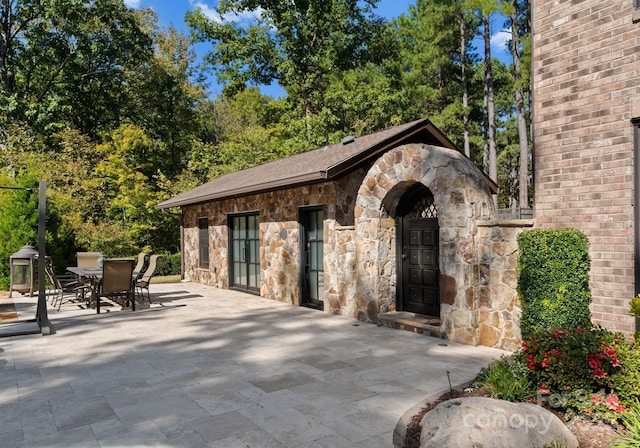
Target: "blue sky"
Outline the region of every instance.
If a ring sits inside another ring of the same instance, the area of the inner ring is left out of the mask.
[[[124,0],[127,6],[133,8],[152,8],[158,15],[160,25],[167,27],[171,25],[180,31],[187,33],[188,29],[184,21],[185,13],[190,9],[201,8],[205,14],[214,19],[218,17],[215,10],[219,0]],[[492,52],[493,56],[506,62],[510,56],[506,50],[506,43],[510,37],[509,30],[502,30],[504,19],[496,17],[493,22]],[[380,0],[376,12],[387,19],[392,19],[408,11],[410,5],[415,4],[415,0]],[[273,88],[268,87],[260,90],[265,94],[277,96],[281,93],[277,87]],[[196,53],[201,54],[207,51],[207,44],[203,44],[196,47]],[[216,96],[221,89],[214,85],[210,93]]]

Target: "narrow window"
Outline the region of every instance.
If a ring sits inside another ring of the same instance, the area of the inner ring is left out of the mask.
[[[208,269],[209,267],[209,227],[208,218],[199,218],[198,221],[198,230],[199,228],[198,236],[199,258],[199,268]]]

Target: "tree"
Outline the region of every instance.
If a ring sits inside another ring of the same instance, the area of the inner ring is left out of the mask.
[[[154,141],[149,154],[144,155],[154,161],[153,166],[172,178],[178,175],[185,167],[188,162],[186,157],[193,143],[194,136],[197,132],[198,121],[196,116],[198,105],[205,97],[204,87],[199,82],[198,73],[194,70],[195,54],[188,41],[188,37],[180,33],[173,27],[161,31],[155,28],[156,17],[154,12],[148,19],[153,30],[155,48],[154,57],[140,67],[131,67],[127,72],[127,93],[130,99],[130,121],[145,130]],[[146,172],[147,177],[151,177],[152,173]]]
[[[228,0],[219,3],[217,20],[207,18],[200,10],[190,11],[185,18],[193,31],[192,38],[200,42],[210,41],[214,49],[204,58],[217,74],[220,81],[226,86],[227,92],[233,92],[245,87],[249,83],[255,85],[267,85],[277,82],[286,90],[290,101],[298,106],[302,116],[308,118],[322,109],[324,102],[324,96],[333,75],[360,66],[385,54],[384,41],[373,47],[374,36],[382,36],[384,21],[371,12],[379,0],[356,0],[299,1],[271,0]],[[249,26],[224,19],[230,16],[253,13],[253,19]]]
[[[463,112],[462,116],[463,124],[463,148],[464,153],[467,157],[471,157],[470,128],[469,105],[469,80],[467,71],[467,67],[469,63],[467,48],[469,44],[469,40],[467,36],[468,24],[468,19],[474,17],[468,15],[461,6],[459,14],[460,40],[460,58],[461,60],[460,67],[462,95],[462,102]]]
[[[485,71],[484,82],[485,134],[485,139],[483,157],[483,164],[491,179],[497,182],[497,159],[496,136],[496,124],[491,49],[491,23],[492,15],[501,7],[501,0],[468,0],[467,7],[477,12],[482,24],[482,36],[484,44],[484,65]]]
[[[37,20],[43,16],[44,10],[44,5],[38,0],[25,0],[21,1],[11,0],[0,0],[0,80],[4,95],[11,97],[15,91],[16,70],[18,65],[17,58],[24,47],[24,34]]]
[[[150,179],[144,173],[149,171],[152,161],[140,158],[140,154],[148,153],[152,145],[151,139],[139,128],[129,125],[124,125],[112,132],[108,141],[96,147],[103,156],[95,168],[95,174],[91,182],[95,202],[101,203],[103,212],[92,231],[100,231],[100,234],[93,234],[93,249],[102,250],[107,256],[124,255],[134,253],[140,248],[150,247],[153,251],[162,248],[158,243],[158,238],[164,240],[163,235],[157,232],[157,223],[160,219],[160,212],[154,209],[154,205],[160,202],[161,193],[154,186]],[[116,233],[102,233],[106,225]]]
[[[459,29],[450,25],[458,22],[460,10],[457,2],[441,1],[417,0],[416,4],[410,6],[408,15],[400,15],[397,20],[397,27],[400,43],[400,58],[402,62],[404,75],[403,85],[411,99],[411,113],[408,119],[416,119],[426,115],[441,126],[446,127],[444,116],[445,109],[455,103],[460,103],[462,97],[460,83],[460,39]]]
[[[474,150],[477,146],[478,132],[476,121],[483,108],[481,104],[478,106],[475,101],[473,80],[476,69],[474,65],[477,59],[472,47],[472,39],[468,37],[474,33],[479,21],[470,11],[465,1],[427,0],[418,0],[415,5],[410,7],[408,14],[401,15],[396,21],[399,38],[401,72],[403,73],[402,88],[405,92],[406,110],[403,121],[427,116],[471,157],[475,157]]]
[[[219,97],[214,104],[215,115],[218,122],[220,140],[212,147],[207,159],[216,162],[209,167],[211,177],[216,177],[220,175],[268,162],[292,154],[291,146],[284,143],[284,131],[280,122],[280,115],[274,111],[278,106],[278,101],[261,94],[257,88],[248,88],[231,97]]]
[[[528,33],[529,27],[529,0],[512,0],[509,10],[512,34],[511,51],[513,58],[514,89],[515,97],[515,106],[518,126],[519,146],[519,207],[525,208],[529,206],[529,196],[528,192],[529,178],[529,141],[525,102],[525,94],[529,87],[529,64],[523,64],[523,58],[529,62],[528,51],[530,46],[521,44],[521,31],[524,27],[524,39],[527,44],[530,38]],[[523,56],[523,46],[525,51]],[[521,26],[523,22],[525,26]]]
[[[10,256],[26,244],[36,245],[38,237],[37,229],[38,219],[38,189],[32,190],[38,183],[21,178],[18,184],[13,181],[4,177],[0,177],[0,185],[23,188],[18,190],[0,190],[0,234],[4,235],[0,243],[0,289],[7,290],[9,286],[10,263]]]
[[[123,74],[126,66],[140,66],[151,54],[151,37],[143,32],[136,14],[126,8],[121,0],[97,0],[90,2],[79,0],[52,0],[47,2],[34,0],[1,0],[2,13],[0,47],[0,56],[4,65],[0,70],[3,90],[1,95],[5,110],[14,119],[24,120],[37,130],[50,134],[65,127],[69,123],[94,138],[100,131],[119,124],[125,109],[124,82]]]

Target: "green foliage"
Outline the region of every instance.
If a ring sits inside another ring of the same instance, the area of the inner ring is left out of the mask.
[[[193,40],[212,43],[207,60],[225,84],[224,95],[207,100],[202,75],[195,64],[195,52],[187,36],[158,26],[156,14],[150,9],[127,8],[121,0],[69,0],[49,2],[18,0],[0,3],[0,34],[4,36],[0,50],[0,177],[10,185],[21,185],[24,179],[47,180],[50,221],[47,247],[57,270],[73,263],[76,250],[100,250],[111,256],[126,256],[142,247],[157,252],[175,253],[179,246],[179,219],[153,209],[159,202],[220,175],[318,147],[339,141],[346,135],[358,136],[428,115],[456,143],[462,147],[463,117],[469,117],[472,158],[482,165],[483,67],[470,42],[480,23],[464,2],[420,0],[392,25],[374,14],[378,0],[310,2],[235,0],[220,2],[219,11],[227,18],[222,25],[198,12],[189,13]],[[501,159],[515,166],[513,112],[513,78],[505,67],[493,61]],[[276,100],[244,86],[277,83],[286,90],[286,96]],[[15,239],[27,239],[28,219],[21,220],[7,225],[16,229]],[[10,194],[0,193],[0,209],[19,213]],[[463,108],[461,68],[467,69],[469,104]],[[461,55],[459,18],[463,18],[467,31],[466,56]],[[517,17],[525,36],[528,10],[525,3]],[[507,177],[504,191],[511,193],[515,185],[509,171],[498,174]],[[12,254],[20,246],[2,249]]]
[[[636,317],[640,317],[640,295],[633,298],[630,303],[630,314]]]
[[[587,329],[578,328],[570,330],[553,330],[535,334],[523,342],[521,350],[514,354],[503,357],[481,370],[474,384],[487,387],[496,398],[517,401],[535,401],[540,405],[556,409],[562,409],[567,415],[580,414],[614,423],[622,422],[633,427],[640,395],[640,349],[627,343],[624,335],[599,328]]]
[[[637,323],[640,318],[640,295],[633,298],[630,303],[630,309],[629,314],[635,316]],[[640,345],[640,330],[636,330],[634,333],[634,338],[637,345]]]
[[[10,256],[26,244],[37,246],[38,238],[38,189],[32,191],[26,190],[0,190],[0,235],[4,235],[0,240],[0,288],[7,290],[10,283]],[[4,178],[1,185],[6,186],[25,187],[33,188],[38,185],[34,182],[24,181],[23,185],[8,184]]]
[[[155,275],[159,276],[163,276],[176,275],[181,273],[181,253],[176,253],[174,254],[168,254],[160,256],[157,261],[157,265]]]
[[[322,108],[324,94],[332,76],[377,58],[394,47],[373,44],[375,38],[382,39],[385,34],[383,21],[371,12],[378,0],[367,0],[360,2],[333,0],[322,2],[291,2],[280,0],[261,2],[250,0],[231,0],[220,3],[217,12],[221,15],[242,11],[246,14],[252,13],[255,18],[248,23],[239,23],[209,19],[199,10],[189,12],[185,19],[193,29],[196,40],[211,42],[212,50],[205,58],[215,70],[220,81],[226,84],[228,94],[242,89],[249,83],[260,85],[268,85],[277,80],[305,117],[316,112]]]
[[[2,94],[14,100],[11,112],[13,118],[25,121],[47,137],[71,124],[85,134],[93,136],[117,123],[128,110],[127,106],[125,68],[141,65],[151,57],[152,37],[142,31],[139,18],[119,0],[34,2],[19,0],[12,2],[3,2],[1,34],[7,38],[0,47]]]
[[[440,116],[449,105],[460,102],[462,97],[462,89],[460,77],[461,51],[461,40],[459,24],[463,6],[460,2],[418,0],[415,5],[411,5],[407,14],[402,15],[396,20],[401,60],[403,65],[402,86],[407,89],[412,100],[409,106],[414,117],[428,116],[437,121],[442,121],[435,117]],[[466,44],[469,50],[471,43],[470,39]]]
[[[0,289],[7,290],[10,284],[10,256],[26,244],[32,245],[37,248],[39,240],[38,229],[39,199],[38,180],[30,176],[20,176],[12,182],[8,179],[0,176],[0,185],[20,188],[16,190],[0,190],[0,235],[4,235],[0,242]],[[49,194],[47,200],[45,241],[47,248],[47,255],[52,257],[55,266],[65,266],[69,255],[67,248],[71,247],[74,235],[64,223],[62,219],[57,206]]]
[[[544,332],[551,328],[575,329],[579,327],[591,328],[589,305],[591,298],[588,284],[589,280],[588,274],[590,263],[587,237],[576,229],[540,230],[523,231],[518,237],[519,253],[518,267],[519,271],[518,290],[522,304],[521,331],[525,339],[536,333]]]
[[[610,332],[601,328],[587,329],[578,328],[568,330],[552,330],[534,334],[523,342],[523,350],[516,355],[520,363],[529,369],[532,383],[539,393],[538,400],[547,401],[552,407],[562,407],[570,411],[593,415],[613,422],[640,398],[640,350],[628,344],[623,334]]]
[[[612,448],[640,448],[640,401],[636,400],[632,407],[628,410],[630,411],[621,416],[621,421],[626,430],[626,433],[618,437],[617,441],[613,444]]]
[[[517,401],[525,401],[535,396],[535,389],[532,385],[527,368],[516,358],[512,356],[502,356],[499,360],[495,361],[488,366],[482,369],[476,381],[477,385],[486,387],[490,392],[492,397],[514,402]]]

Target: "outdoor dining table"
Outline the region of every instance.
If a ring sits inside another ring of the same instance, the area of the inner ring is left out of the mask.
[[[73,266],[71,267],[67,267],[67,270],[75,275],[81,280],[86,282],[91,292],[90,304],[95,301],[96,313],[100,315],[100,301],[99,290],[103,274],[103,269],[96,267],[83,267]],[[135,311],[135,297],[131,301],[131,305],[132,311]],[[135,271],[133,274],[134,278],[137,274]]]

